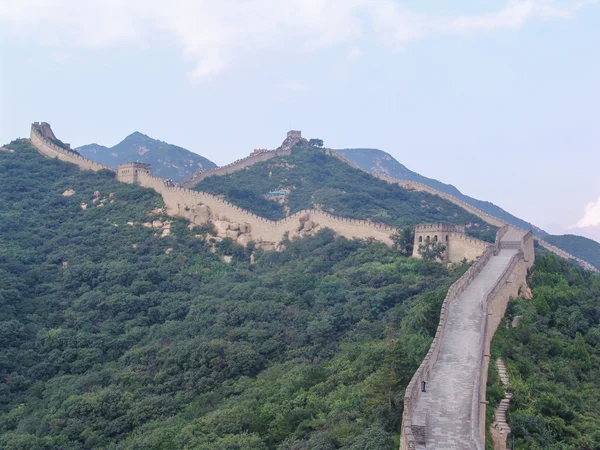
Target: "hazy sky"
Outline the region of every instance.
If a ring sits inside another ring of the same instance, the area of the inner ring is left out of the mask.
[[[321,137],[330,148],[369,147],[384,149],[412,170],[454,185],[467,194],[493,202],[524,219],[555,232],[577,225],[571,232],[600,236],[600,2],[556,0],[413,0],[126,0],[0,0],[0,142],[27,136],[31,121],[49,121],[59,138],[76,146],[94,142],[111,146],[135,130],[202,154],[220,165],[246,155],[256,147],[276,148],[289,128],[301,129],[306,137]]]

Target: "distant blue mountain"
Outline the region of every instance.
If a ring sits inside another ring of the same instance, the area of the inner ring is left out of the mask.
[[[564,235],[556,236],[550,235],[540,228],[509,213],[493,203],[476,199],[463,194],[453,185],[443,183],[437,180],[429,178],[412,171],[402,164],[389,154],[381,150],[375,149],[356,148],[335,150],[360,167],[370,172],[385,174],[398,179],[419,182],[429,186],[437,190],[451,195],[491,215],[520,228],[527,229],[533,229],[535,235],[560,248],[590,263],[600,270],[600,244],[590,239],[575,235]]]
[[[97,144],[88,144],[75,149],[83,156],[111,167],[115,168],[121,163],[138,161],[152,164],[153,174],[178,181],[182,181],[188,178],[200,168],[207,169],[217,167],[215,163],[202,156],[192,152],[184,148],[169,144],[152,138],[139,132],[134,132],[118,144],[110,148]]]
[[[389,154],[381,150],[375,149],[349,149],[335,150],[362,168],[371,172],[385,174],[401,180],[413,181],[422,183],[442,192],[449,194],[491,215],[514,225],[520,228],[527,229],[532,228],[538,236],[542,237],[547,235],[547,233],[531,224],[511,214],[490,202],[479,200],[463,194],[454,186],[424,176],[412,171],[402,164]]]

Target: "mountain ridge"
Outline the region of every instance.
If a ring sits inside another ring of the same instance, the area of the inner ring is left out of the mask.
[[[463,194],[454,186],[424,176],[412,171],[396,160],[393,156],[386,152],[378,149],[371,149],[361,148],[359,149],[343,149],[335,151],[352,163],[371,173],[386,175],[401,180],[405,180],[423,184],[448,195],[450,195],[467,204],[482,211],[486,214],[523,229],[532,229],[537,238],[543,239],[547,243],[553,245],[566,252],[571,254],[600,270],[600,243],[586,237],[572,234],[558,235],[552,235],[538,227],[511,214],[491,202],[479,200]],[[382,160],[391,161],[387,166],[382,164]],[[548,249],[541,241],[540,244]]]
[[[152,164],[154,173],[159,176],[176,181],[181,181],[188,178],[199,169],[208,169],[218,167],[215,163],[204,157],[179,146],[155,139],[138,131],[134,131],[113,147],[109,147],[95,143],[88,144],[75,148],[81,155],[116,169],[119,164],[127,162],[140,162]]]
[[[537,235],[544,236],[549,234],[536,226],[511,214],[502,208],[496,205],[491,202],[477,199],[464,194],[452,184],[448,184],[432,178],[427,177],[411,170],[401,163],[388,153],[380,149],[364,148],[347,148],[334,150],[348,159],[369,172],[373,172],[391,176],[399,180],[416,181],[453,196],[475,207],[492,216],[496,217],[523,229],[532,228]]]
[[[547,234],[540,229],[507,213],[503,210],[488,202],[482,202],[463,195],[454,186],[446,185],[436,180],[430,179],[411,171],[399,163],[390,155],[380,150],[370,149],[346,149],[348,153],[357,152],[363,152],[363,158],[362,164],[365,165],[364,156],[364,152],[374,152],[395,164],[396,168],[400,168],[400,173],[397,171],[383,170],[374,171],[368,169],[371,167],[362,168],[357,164],[351,161],[343,155],[343,150],[338,152],[328,149],[324,149],[325,153],[337,155],[348,163],[367,173],[374,174],[391,173],[400,178],[405,178],[409,177],[420,181],[413,182],[421,185],[427,189],[416,187],[417,191],[424,190],[435,195],[437,192],[449,196],[448,200],[454,203],[479,217],[484,217],[484,220],[496,226],[502,226],[502,224],[508,222],[520,228],[532,228],[536,230],[538,235],[547,236]],[[581,256],[582,238],[575,236],[568,236],[560,241],[561,248],[553,248],[550,243],[538,242],[547,249],[564,257],[574,259],[587,268],[600,267],[600,251],[596,252],[585,252],[588,259],[586,262]],[[483,212],[486,216],[482,216],[482,211],[477,207],[482,205],[490,205],[495,208],[496,212],[491,214]],[[386,174],[384,176],[392,179],[386,181],[393,184],[397,182],[402,185],[402,180]],[[146,138],[146,136],[138,132],[129,136],[130,139]],[[452,195],[435,189],[441,185],[449,189]],[[464,199],[459,199],[452,194],[459,193]],[[477,202],[475,206],[467,202],[470,199]],[[431,187],[424,183],[428,181],[437,187]],[[404,187],[410,190],[416,189],[408,185]],[[300,136],[299,132],[293,132],[293,136]],[[266,151],[259,154],[268,154],[273,152]],[[496,216],[505,216],[504,221]],[[585,266],[587,262],[591,262],[590,267]],[[475,208],[475,211],[471,211],[470,208]],[[289,132],[288,139],[292,135]],[[254,196],[258,199],[255,192]],[[509,220],[505,219],[507,215]],[[253,161],[250,165],[254,165]]]

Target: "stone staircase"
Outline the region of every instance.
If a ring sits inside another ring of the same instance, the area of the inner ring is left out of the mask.
[[[507,411],[509,407],[512,395],[508,390],[504,393],[506,398],[502,399],[494,411],[494,421],[492,425],[492,434],[494,442],[494,446],[495,450],[507,450],[506,442],[508,435],[512,432],[507,422]],[[505,389],[509,389],[509,379],[504,362],[499,357],[495,363],[501,382]]]

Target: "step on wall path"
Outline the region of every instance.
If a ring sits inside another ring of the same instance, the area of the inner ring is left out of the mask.
[[[494,420],[491,432],[493,439],[495,450],[507,450],[507,438],[511,431],[510,427],[507,423],[507,416],[506,414],[509,407],[512,394],[508,391],[509,387],[509,379],[505,365],[501,358],[498,358],[495,363],[502,384],[505,389],[505,398],[500,401],[494,412]]]

